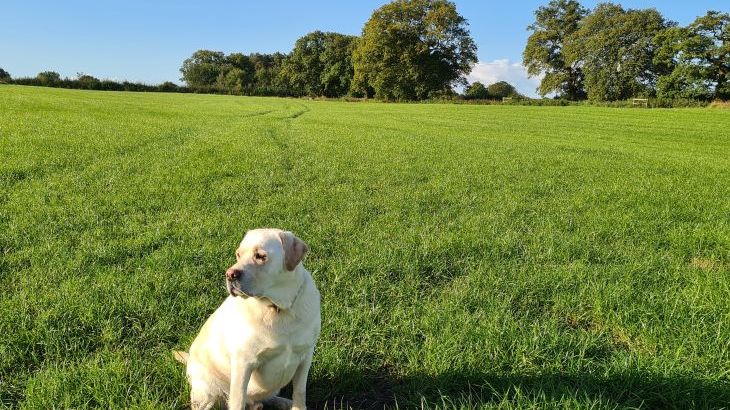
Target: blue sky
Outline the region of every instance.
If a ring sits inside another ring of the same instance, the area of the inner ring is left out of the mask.
[[[0,13],[0,66],[15,76],[33,76],[40,71],[53,70],[70,77],[81,71],[102,78],[157,83],[168,80],[179,82],[179,68],[183,60],[196,50],[202,48],[232,52],[289,52],[298,37],[313,30],[334,31],[349,34],[358,34],[374,9],[387,2],[382,0],[234,1],[35,1],[11,0],[3,2]],[[469,21],[471,33],[477,44],[480,61],[469,79],[490,82],[503,79],[514,83],[524,93],[533,94],[536,81],[527,79],[520,64],[522,52],[527,36],[526,26],[532,22],[534,10],[549,0],[532,0],[504,2],[481,0],[455,0],[458,10]],[[686,24],[709,9],[730,11],[728,0],[662,1],[617,1],[628,8],[658,8],[666,18]],[[592,7],[599,1],[582,0],[583,6]]]

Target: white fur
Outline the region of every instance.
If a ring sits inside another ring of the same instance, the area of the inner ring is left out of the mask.
[[[259,409],[262,402],[282,408],[305,409],[306,382],[321,324],[320,313],[320,295],[310,273],[299,263],[293,271],[287,271],[283,263],[285,250],[281,235],[289,235],[298,241],[291,233],[270,229],[248,231],[237,252],[238,260],[231,268],[239,268],[246,271],[241,280],[241,288],[257,296],[251,297],[229,295],[205,323],[190,349],[187,359],[187,373],[191,388],[191,405],[194,410],[207,410],[217,402],[227,398],[229,410],[243,410],[246,404]],[[293,402],[275,396],[288,382],[293,382]],[[267,252],[268,262],[254,264],[251,255],[259,249]]]

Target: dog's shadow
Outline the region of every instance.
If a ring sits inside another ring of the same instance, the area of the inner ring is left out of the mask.
[[[308,391],[308,408],[321,409],[368,409],[430,407],[481,407],[510,401],[518,407],[526,405],[532,400],[545,406],[555,405],[559,402],[570,407],[582,403],[611,408],[730,408],[730,380],[711,382],[690,377],[665,377],[648,374],[634,373],[602,377],[587,374],[573,375],[555,374],[498,376],[487,373],[471,373],[457,372],[434,375],[417,375],[398,377],[388,370],[370,371],[351,370],[329,375],[311,375]]]

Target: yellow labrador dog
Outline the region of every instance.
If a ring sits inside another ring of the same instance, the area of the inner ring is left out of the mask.
[[[306,244],[290,232],[276,229],[258,229],[247,232],[236,252],[236,262],[226,272],[226,284],[229,295],[218,309],[209,317],[188,352],[175,352],[175,358],[187,364],[187,376],[191,386],[191,407],[195,410],[207,410],[226,398],[229,410],[243,410],[247,404],[252,409],[260,409],[263,404],[278,408],[305,409],[306,383],[321,324],[320,311],[320,295],[311,275],[303,266],[301,262],[308,249]],[[279,390],[293,381],[293,401],[277,397]]]

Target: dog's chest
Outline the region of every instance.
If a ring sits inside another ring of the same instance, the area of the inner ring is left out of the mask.
[[[258,361],[259,365],[253,376],[256,380],[257,384],[273,389],[279,389],[290,382],[298,366],[305,358],[311,348],[309,344],[276,343],[269,346],[260,351],[258,355]]]

